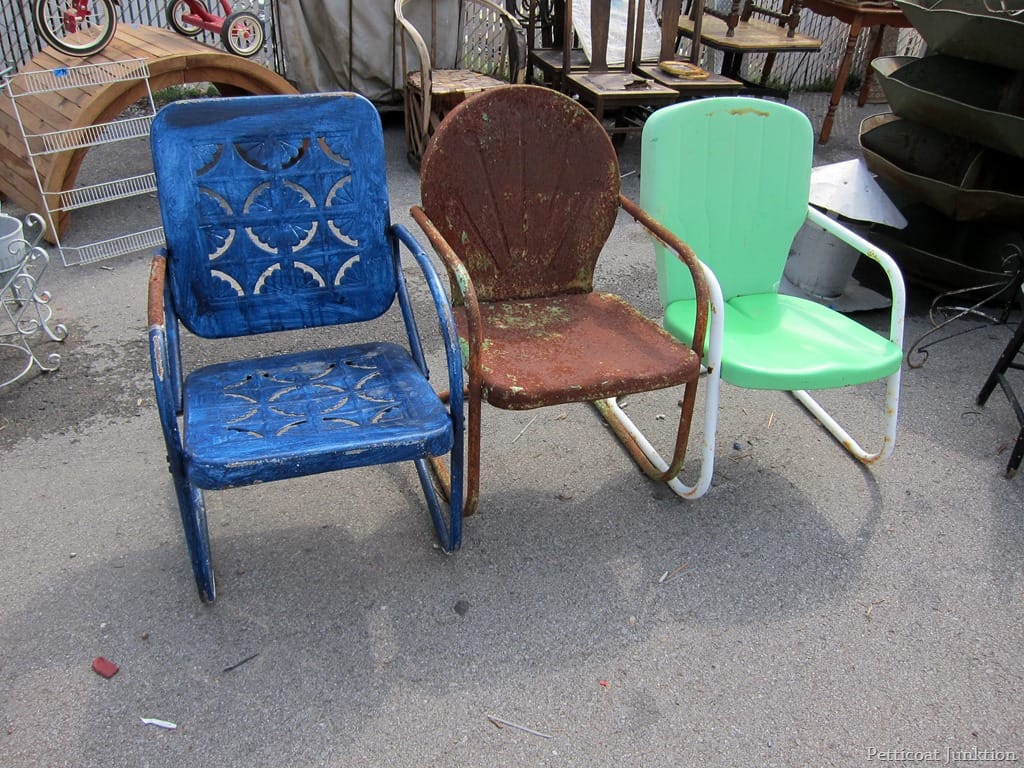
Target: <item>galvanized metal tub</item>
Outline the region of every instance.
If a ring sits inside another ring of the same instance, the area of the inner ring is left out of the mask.
[[[1024,254],[1024,233],[1012,227],[996,224],[955,222],[924,203],[912,203],[901,208],[909,221],[906,228],[898,229],[877,225],[865,236],[896,259],[906,279],[926,284],[938,289],[965,288],[1002,283],[1020,267],[1020,254]]]
[[[986,148],[963,138],[951,135],[932,127],[900,118],[890,112],[869,117],[861,123],[859,139],[866,163],[871,171],[957,221],[983,221],[1002,222],[1019,226],[1024,219],[1024,160]]]
[[[986,0],[967,0],[895,0],[896,4],[925,40],[929,51],[1024,71],[1024,12],[1024,0]],[[1001,10],[1004,4],[1008,10]]]
[[[1024,157],[1024,73],[939,54],[921,58],[894,56],[875,59],[872,65],[893,112],[904,119],[939,127],[945,132],[969,139],[984,146],[1019,157]]]

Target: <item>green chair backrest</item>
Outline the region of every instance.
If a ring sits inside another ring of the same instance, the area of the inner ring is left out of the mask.
[[[742,295],[776,292],[792,241],[805,218],[809,196],[813,133],[809,120],[802,112],[780,103],[746,97],[697,99],[660,109],[647,119],[642,135],[640,205],[693,248],[698,258],[711,268],[721,285],[725,300]],[[686,269],[660,245],[656,245],[659,293],[663,305],[693,297],[692,283]]]

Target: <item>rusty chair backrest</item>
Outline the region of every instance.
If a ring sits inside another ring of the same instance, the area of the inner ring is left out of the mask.
[[[471,98],[452,111],[434,135],[422,162],[421,193],[425,210],[469,270],[481,302],[585,292],[592,290],[594,265],[615,223],[620,187],[619,166],[614,149],[604,128],[577,102],[549,89],[533,86],[513,86],[491,90]]]

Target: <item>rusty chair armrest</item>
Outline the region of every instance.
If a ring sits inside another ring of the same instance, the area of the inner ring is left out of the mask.
[[[465,266],[420,205],[413,205],[410,210],[411,215],[428,239],[447,271],[452,291],[452,305],[462,305],[466,312],[468,343],[462,350],[463,361],[468,373],[467,388],[468,418],[466,422],[466,430],[468,434],[467,470],[465,478],[465,496],[463,506],[463,518],[475,514],[479,500],[479,464],[481,407],[481,352],[483,345],[483,334],[479,304],[471,277]],[[450,494],[450,482],[447,471],[440,460],[432,460],[430,466],[446,493]]]
[[[164,300],[167,266],[165,253],[161,251],[155,255],[151,264],[148,288],[147,316],[149,327],[165,325]]]
[[[482,330],[479,305],[471,277],[465,266],[423,209],[417,205],[410,208],[410,213],[425,234],[447,271],[452,289],[452,305],[463,305],[466,312],[470,358],[466,361],[472,377],[473,372],[471,366],[474,359],[479,359],[475,352],[482,347]]]
[[[706,344],[709,319],[708,315],[711,296],[705,274],[706,269],[689,246],[627,197],[620,195],[620,203],[623,209],[666,247],[674,251],[677,257],[689,270],[693,283],[696,301],[696,311],[692,347],[694,351],[703,358]]]
[[[692,499],[703,496],[710,486],[713,470],[719,394],[723,306],[720,286],[709,268],[698,259],[690,247],[632,201],[620,194],[620,206],[665,247],[671,249],[690,272],[695,294],[695,323],[691,348],[703,361],[707,376],[701,448],[701,463],[699,475],[693,485],[684,484],[679,476],[683,468],[689,439],[690,424],[695,408],[695,387],[688,384],[681,402],[680,423],[672,457],[667,461],[647,439],[613,397],[593,403],[646,476],[663,481],[679,496]]]

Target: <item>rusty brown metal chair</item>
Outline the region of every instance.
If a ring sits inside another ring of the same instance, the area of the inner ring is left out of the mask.
[[[455,107],[435,132],[420,167],[422,204],[410,210],[448,270],[468,378],[467,515],[476,508],[479,492],[482,400],[500,409],[521,410],[575,402],[589,402],[682,385],[681,410],[673,456],[665,467],[642,466],[647,475],[667,482],[678,479],[688,444],[708,315],[708,288],[701,265],[687,246],[620,193],[620,172],[614,148],[599,122],[579,104],[563,94],[540,86],[520,85],[485,91]],[[695,304],[695,335],[690,345],[681,343],[617,295],[593,291],[594,268],[621,208],[673,251],[691,275],[696,294],[705,298]]]
[[[402,29],[401,39],[406,137],[409,157],[413,163],[419,162],[431,134],[449,110],[469,96],[487,89],[521,81],[525,78],[526,38],[524,29],[513,15],[491,0],[458,0],[451,2],[436,0],[394,0],[395,16]],[[413,51],[407,50],[410,41]]]

